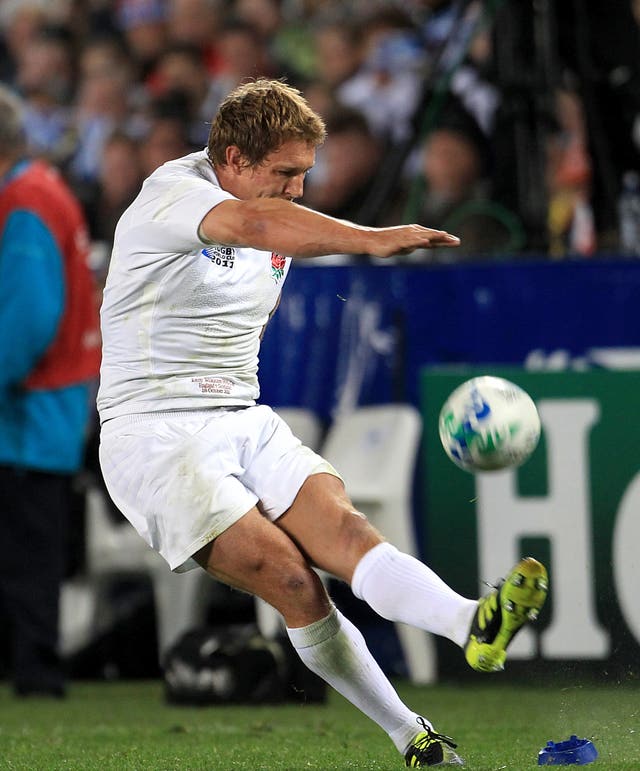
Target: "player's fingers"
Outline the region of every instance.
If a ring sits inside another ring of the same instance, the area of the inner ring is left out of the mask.
[[[412,249],[424,248],[429,249],[443,247],[456,247],[460,245],[460,239],[454,236],[448,236],[440,238],[432,236],[427,239],[424,239],[419,242],[417,242],[410,247],[407,247],[408,252]]]
[[[453,236],[444,240],[437,245],[444,247],[456,247],[460,245],[460,239],[454,236]]]
[[[460,239],[456,236],[445,231],[425,227],[418,225],[411,225],[407,234],[410,240],[415,246],[415,248],[432,248],[441,246],[452,247],[457,247],[460,243]]]
[[[430,244],[434,245],[451,246],[458,246],[460,243],[460,239],[455,235],[442,231],[432,231],[429,237]]]

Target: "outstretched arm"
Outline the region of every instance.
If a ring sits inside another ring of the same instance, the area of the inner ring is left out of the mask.
[[[300,258],[334,254],[367,254],[383,257],[409,253],[417,249],[458,246],[460,239],[447,233],[414,224],[381,228],[365,227],[319,213],[298,204],[277,198],[258,198],[247,200],[225,200],[209,211],[202,221],[200,227],[201,235],[210,242],[234,246],[246,246]]]

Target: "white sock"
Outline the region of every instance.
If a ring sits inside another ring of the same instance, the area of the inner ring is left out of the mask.
[[[385,542],[374,547],[362,557],[355,569],[352,580],[352,589],[355,595],[369,604],[380,616],[391,621],[405,623],[448,638],[463,648],[466,643],[470,627],[477,605],[477,601],[467,599],[455,592],[429,568],[414,557],[401,552],[392,545]]]
[[[308,668],[319,676],[381,727],[389,736],[400,753],[404,753],[415,736],[422,730],[417,721],[418,715],[406,707],[368,649],[360,631],[334,607],[330,615],[305,627],[286,629],[289,637],[300,658]]]

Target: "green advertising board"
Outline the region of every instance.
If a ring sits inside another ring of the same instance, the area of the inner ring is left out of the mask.
[[[550,662],[587,664],[594,673],[638,680],[640,664],[640,371],[530,372],[515,368],[475,368],[425,369],[421,372],[421,402],[424,425],[424,449],[421,472],[423,487],[422,512],[427,563],[455,589],[470,598],[487,591],[483,582],[495,583],[520,557],[530,554],[544,561],[549,569],[551,592],[539,623],[522,631],[510,647],[509,666],[517,671],[521,661],[548,666]],[[535,400],[542,422],[542,438],[532,457],[520,469],[472,474],[458,468],[446,456],[438,436],[438,414],[449,393],[465,380],[481,374],[501,375],[523,387]],[[441,674],[462,672],[461,657],[448,641],[437,642]]]

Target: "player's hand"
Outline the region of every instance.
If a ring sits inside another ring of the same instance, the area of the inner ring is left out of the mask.
[[[370,254],[380,257],[387,257],[404,254],[408,254],[419,249],[426,249],[440,247],[456,247],[460,245],[460,239],[455,236],[444,231],[429,228],[415,224],[411,224],[378,229],[371,234],[373,235]]]

